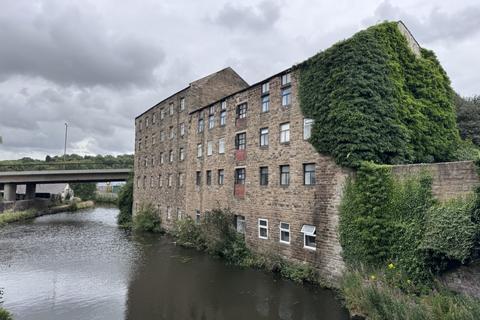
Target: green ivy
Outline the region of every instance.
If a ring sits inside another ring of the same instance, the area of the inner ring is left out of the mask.
[[[455,158],[455,151],[460,140],[456,122],[453,95],[449,79],[436,58],[433,52],[422,49],[420,57],[415,56],[394,22],[385,22],[362,31],[347,39],[316,55],[299,65],[299,92],[300,104],[305,116],[315,120],[310,141],[319,152],[333,156],[339,164],[357,168],[362,160],[388,164],[420,162],[446,161]]]

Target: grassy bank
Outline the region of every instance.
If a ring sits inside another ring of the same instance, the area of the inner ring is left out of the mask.
[[[341,284],[341,293],[345,301],[346,306],[350,311],[352,315],[360,315],[367,318],[376,320],[385,319],[410,319],[435,320],[440,319],[463,320],[477,319],[480,314],[480,301],[476,299],[463,295],[452,293],[438,284],[433,290],[419,294],[412,293],[418,288],[407,278],[403,284],[395,283],[398,279],[391,279],[396,274],[391,270],[384,272],[370,272],[355,270],[346,272]]]
[[[36,214],[34,210],[27,210],[25,211],[7,211],[3,213],[0,213],[0,226],[2,226],[8,223],[16,222],[34,218]]]

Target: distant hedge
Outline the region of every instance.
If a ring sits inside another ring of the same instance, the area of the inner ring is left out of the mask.
[[[316,55],[299,65],[299,92],[300,104],[305,116],[316,120],[312,132],[311,142],[319,152],[333,156],[339,164],[351,167],[358,167],[361,161],[365,160],[386,164],[444,161],[454,159],[456,149],[460,139],[457,127],[452,88],[448,77],[436,58],[433,52],[421,48],[421,57],[416,57],[408,46],[406,39],[400,32],[396,22],[386,22],[364,30]]]

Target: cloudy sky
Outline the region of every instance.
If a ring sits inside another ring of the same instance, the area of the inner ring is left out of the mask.
[[[465,96],[480,94],[480,72],[478,60],[480,53],[480,3],[476,0],[407,0],[397,1],[375,0],[264,0],[258,1],[188,0],[89,0],[74,1],[60,0],[0,0],[0,136],[4,137],[0,149],[0,159],[14,159],[26,156],[37,158],[63,153],[64,123],[69,122],[68,151],[83,154],[133,153],[134,117],[175,91],[185,87],[189,82],[230,65],[251,84],[296,63],[368,26],[384,20],[403,20],[423,47],[434,50],[450,77],[455,90]]]

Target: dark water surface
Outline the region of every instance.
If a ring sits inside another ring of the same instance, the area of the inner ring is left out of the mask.
[[[96,208],[87,211],[44,216],[29,222],[9,225],[0,229],[0,287],[4,289],[4,306],[14,314],[16,320],[91,320],[98,319],[107,320],[132,319],[139,320],[162,319],[293,319],[348,319],[347,314],[331,291],[301,286],[263,272],[227,266],[222,262],[202,253],[173,245],[167,237],[131,234],[116,227],[115,218],[118,210],[113,208]]]

